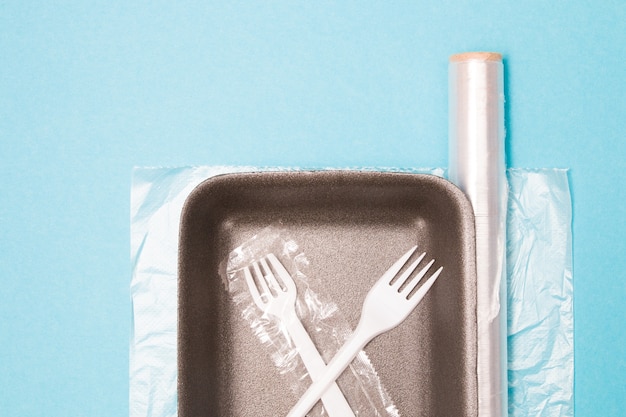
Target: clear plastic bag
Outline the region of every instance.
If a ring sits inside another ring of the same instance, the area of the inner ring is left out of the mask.
[[[326,364],[350,336],[352,330],[336,304],[325,295],[323,287],[310,271],[309,261],[296,242],[284,231],[276,227],[268,227],[231,253],[227,262],[227,271],[226,288],[241,313],[243,319],[247,321],[253,333],[265,347],[278,372],[287,379],[294,395],[294,401],[303,394],[311,382],[306,369],[283,321],[277,316],[265,312],[255,304],[246,280],[245,269],[258,262],[269,254],[273,254],[288,271],[297,287],[296,312]],[[400,415],[391,398],[384,388],[365,352],[361,352],[337,382],[356,416],[367,416],[394,417]],[[328,415],[319,402],[309,415],[314,416],[324,416]],[[260,262],[256,275],[260,272],[265,273],[264,265]],[[250,268],[251,276],[255,268]]]

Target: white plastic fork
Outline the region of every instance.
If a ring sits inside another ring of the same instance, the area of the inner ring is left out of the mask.
[[[279,319],[286,328],[311,378],[315,382],[325,371],[326,365],[296,313],[295,306],[297,291],[296,286],[291,276],[274,254],[270,254],[258,262],[253,262],[252,267],[256,280],[254,279],[249,267],[244,268],[244,275],[251,295],[255,303],[262,311]],[[320,393],[322,402],[326,411],[330,417],[356,417],[337,384],[332,380]],[[279,284],[276,275],[280,277],[284,287]],[[268,260],[272,267],[268,266]]]
[[[421,254],[405,271],[400,277],[394,279],[418,247],[413,247],[385,272],[368,293],[363,304],[360,321],[352,335],[326,367],[326,371],[322,377],[316,379],[291,410],[286,417],[305,417],[308,412],[317,402],[327,386],[337,379],[360,351],[376,336],[397,326],[407,318],[428,291],[442,271],[442,266],[420,287],[414,291],[418,283],[426,274],[435,261],[432,260],[414,276],[411,276],[426,253]]]

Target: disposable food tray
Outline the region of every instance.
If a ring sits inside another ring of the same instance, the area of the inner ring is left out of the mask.
[[[200,184],[189,196],[182,213],[179,242],[178,375],[178,413],[180,417],[203,416],[272,417],[286,415],[295,400],[285,377],[280,375],[268,355],[236,308],[224,286],[226,261],[230,252],[268,226],[283,228],[300,246],[310,263],[310,268],[323,283],[327,294],[338,306],[354,329],[359,319],[363,299],[373,284],[396,259],[415,244],[445,270],[423,301],[403,324],[373,340],[365,349],[381,380],[403,416],[454,417],[477,415],[476,336],[476,279],[474,218],[471,205],[462,192],[446,179],[431,175],[342,170],[338,171],[302,171],[229,174],[213,177]]]

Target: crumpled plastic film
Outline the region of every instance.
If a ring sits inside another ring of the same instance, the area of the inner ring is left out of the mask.
[[[508,169],[509,193],[507,248],[508,300],[508,359],[509,415],[513,417],[539,416],[564,417],[574,417],[573,386],[574,369],[573,346],[573,304],[572,239],[571,227],[572,217],[571,201],[567,171],[555,169],[534,170]]]
[[[130,381],[129,416],[134,417],[169,417],[177,415],[177,361],[176,357],[177,339],[177,256],[180,215],[184,202],[191,191],[207,177],[230,172],[243,171],[247,168],[217,167],[195,167],[191,168],[137,168],[133,170],[131,196],[131,258],[132,274],[131,281],[132,321],[129,371]]]
[[[571,231],[571,205],[567,172],[563,170],[534,170],[510,169],[507,174],[510,188],[508,231],[508,250],[509,372],[509,412],[512,417],[532,416],[573,417],[573,337]],[[206,166],[177,168],[136,168],[133,172],[131,191],[131,267],[132,330],[130,344],[130,417],[177,417],[177,377],[177,258],[179,223],[183,205],[190,192],[203,180],[219,174],[268,170],[253,167]],[[377,171],[398,171],[444,175],[444,169],[396,169],[368,168]]]
[[[276,224],[261,230],[251,239],[232,251],[227,261],[227,277],[225,286],[232,300],[258,340],[264,347],[279,373],[288,380],[292,390],[294,404],[310,385],[311,380],[288,329],[288,324],[282,319],[260,309],[254,302],[244,270],[257,276],[255,284],[260,276],[268,273],[267,266],[283,282],[275,268],[266,258],[269,253],[287,270],[297,289],[295,306],[299,321],[309,329],[308,333],[324,361],[328,363],[351,335],[353,330],[339,308],[324,292],[324,286],[311,270],[309,261],[295,240]],[[376,372],[365,351],[361,351],[337,382],[354,416],[399,417],[399,412]],[[323,409],[320,402],[307,415],[311,417],[333,415],[329,411]],[[335,416],[344,409],[335,409]],[[256,263],[257,270],[252,266]]]

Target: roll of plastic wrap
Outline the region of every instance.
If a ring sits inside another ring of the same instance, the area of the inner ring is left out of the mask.
[[[458,185],[468,196],[473,206],[476,220],[477,303],[478,355],[477,360],[479,417],[498,417],[507,415],[506,286],[505,256],[506,252],[506,213],[507,187],[505,167],[503,70],[502,57],[499,53],[475,52],[454,55],[450,58],[449,69],[449,179]]]

